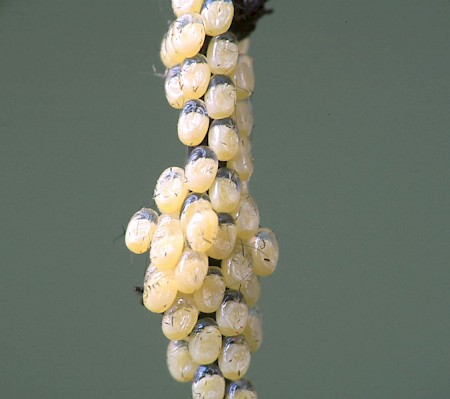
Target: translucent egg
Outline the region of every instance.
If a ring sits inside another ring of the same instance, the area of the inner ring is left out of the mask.
[[[236,100],[236,89],[231,79],[224,75],[214,75],[211,79],[207,90],[204,97],[205,102],[209,116],[214,119],[220,119],[230,117],[235,110]]]
[[[170,216],[171,215],[163,214],[160,218],[158,225],[153,238],[150,253],[150,257],[152,264],[162,270],[169,270],[174,269],[175,266],[180,259],[184,244],[184,237],[180,222],[179,220]]]
[[[249,195],[249,181],[241,181],[241,199],[243,195],[244,196]]]
[[[257,399],[257,395],[255,390],[253,386],[249,380],[245,379],[241,379],[234,381],[229,381],[226,387],[226,392],[225,399]]]
[[[219,356],[218,363],[220,369],[224,377],[230,380],[236,380],[244,377],[250,365],[251,357],[248,345],[243,335],[239,335],[237,336],[223,338],[224,340],[221,352]]]
[[[177,18],[170,30],[170,35],[169,35],[174,51],[184,58],[192,57],[198,53],[202,47],[205,37],[205,29],[202,18],[198,13],[186,13]]]
[[[249,193],[248,195],[242,195],[240,202],[236,210],[232,212],[232,216],[234,217],[237,229],[237,236],[245,240],[250,238],[255,235],[259,227],[260,218],[259,215],[259,210],[256,203]]]
[[[206,277],[205,278],[201,287],[194,292],[193,296],[199,310],[204,313],[211,313],[216,311],[222,303],[226,287],[225,286],[220,268],[214,266],[210,266]]]
[[[234,82],[236,87],[237,99],[240,100],[246,99],[252,95],[254,89],[255,81],[253,67],[253,61],[251,57],[247,55],[239,55],[238,61],[233,73]]]
[[[150,264],[145,275],[143,287],[143,305],[149,310],[155,313],[161,313],[168,309],[172,304],[177,294],[177,290],[172,271],[163,271]]]
[[[247,38],[241,40],[238,42],[239,54],[247,54],[249,50],[250,45],[250,41],[249,37],[245,37]]]
[[[183,14],[190,13],[199,13],[201,9],[202,3],[203,5],[203,0],[172,0],[172,7],[174,14],[178,17],[182,16]]]
[[[194,148],[187,158],[185,169],[185,174],[187,187],[193,192],[202,193],[208,190],[215,178],[218,168],[218,160],[216,154],[208,146],[201,146]]]
[[[236,123],[230,118],[226,118],[222,119],[214,120],[209,127],[208,138],[208,145],[216,154],[219,161],[227,161],[231,159],[236,155],[239,148],[239,137]]]
[[[185,232],[187,224],[195,213],[208,209],[212,210],[212,206],[208,195],[204,193],[190,193],[183,203],[180,214],[180,220],[183,231]]]
[[[202,54],[198,54],[193,57],[184,60],[181,66],[181,79],[180,77],[181,87],[185,97],[189,99],[198,99],[204,95],[208,87],[211,73],[206,57]]]
[[[239,204],[241,194],[240,185],[240,180],[237,174],[231,169],[230,169],[224,167],[217,170],[217,174],[209,190],[209,195],[213,209],[217,212],[227,213],[233,211]]]
[[[161,44],[160,53],[161,59],[166,67],[169,69],[178,64],[181,64],[185,57],[181,54],[177,53],[174,48],[172,43],[172,39],[176,21],[173,21],[170,26],[167,32],[164,36]]]
[[[258,308],[251,308],[249,311],[249,315],[247,323],[243,333],[249,346],[249,351],[253,352],[257,351],[260,347],[262,343],[263,337],[262,318],[262,314]]]
[[[249,180],[253,172],[254,167],[253,162],[253,158],[251,150],[251,144],[250,139],[246,136],[240,136],[239,146],[238,150],[235,156],[227,162],[227,167],[235,170],[240,177],[241,181],[245,181]]]
[[[241,291],[242,286],[246,285],[250,278],[253,272],[252,265],[252,259],[250,253],[241,240],[238,240],[230,256],[221,261],[221,268],[225,284],[228,288]]]
[[[149,208],[143,208],[132,216],[128,224],[125,235],[125,242],[128,249],[132,252],[137,254],[141,254],[148,251],[157,225],[158,215],[155,211]]]
[[[269,228],[262,228],[257,231],[256,235],[249,240],[249,245],[251,249],[251,254],[253,262],[253,270],[256,275],[261,276],[270,276],[275,270],[277,265],[279,254],[278,242],[274,233]]]
[[[233,218],[229,214],[225,213],[219,213],[218,216],[219,224],[217,234],[212,246],[208,249],[207,254],[210,257],[216,259],[224,259],[230,255],[235,245],[237,235],[237,231],[235,223]]]
[[[187,223],[186,228],[186,240],[188,244],[194,251],[205,252],[211,247],[217,235],[218,229],[218,216],[212,209],[205,209],[201,211],[197,211]]]
[[[158,180],[154,192],[154,200],[161,213],[171,213],[179,211],[189,191],[186,185],[184,170],[178,167],[170,167],[163,171]]]
[[[171,307],[165,312],[162,321],[162,331],[167,338],[171,340],[178,340],[186,338],[190,334],[197,322],[199,313],[194,301],[192,298],[186,295],[178,295]]]
[[[183,144],[187,146],[197,146],[202,142],[208,132],[209,122],[209,118],[207,112],[205,103],[201,100],[189,100],[184,106],[180,114],[178,121],[178,137]]]
[[[168,46],[169,41],[167,41],[167,34],[165,34],[161,43],[160,50],[160,58],[162,62],[167,69],[169,69],[180,63],[182,60],[182,58],[177,56],[173,50],[173,49]]]
[[[239,52],[236,37],[230,32],[226,32],[226,33],[213,37],[208,45],[207,54],[207,59],[212,73],[215,74],[226,75],[231,73],[236,66],[238,60]]]
[[[192,381],[195,372],[199,365],[193,361],[188,348],[188,342],[181,340],[177,341],[170,341],[167,350],[167,363],[169,371],[172,377],[177,381],[181,382],[185,382]]]
[[[215,36],[223,33],[227,31],[230,27],[233,19],[234,13],[234,9],[232,0],[205,0],[203,6],[201,10],[201,15],[203,19],[205,27],[206,34],[211,36]]]
[[[180,67],[181,66],[177,65],[168,70],[165,80],[165,90],[166,98],[168,102],[173,108],[180,109],[182,108],[186,100],[183,92],[181,88],[181,82],[180,80],[181,76],[181,72]]]
[[[236,109],[234,115],[233,115],[237,125],[238,131],[241,136],[248,136],[251,134],[254,122],[254,120],[251,99],[246,99],[244,100],[238,100],[236,103]]]
[[[208,258],[206,254],[197,252],[189,248],[185,248],[178,263],[175,268],[174,272],[174,276],[176,287],[180,292],[190,294],[200,288],[208,272]]]
[[[195,373],[192,385],[192,397],[195,399],[223,399],[225,392],[225,380],[218,366],[214,364],[207,365],[203,365],[199,366]]]
[[[239,290],[243,295],[245,299],[248,306],[254,306],[260,297],[261,289],[259,278],[252,272],[244,282],[244,283],[240,285]]]
[[[222,335],[215,321],[210,318],[203,318],[198,321],[191,334],[189,342],[189,351],[192,358],[196,363],[206,365],[212,363],[217,360],[222,346]]]
[[[221,331],[224,336],[234,336],[242,333],[247,323],[248,315],[248,307],[243,296],[239,291],[227,290],[224,295],[222,303],[216,312],[216,321]]]

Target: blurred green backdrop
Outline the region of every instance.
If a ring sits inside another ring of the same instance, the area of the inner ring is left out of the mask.
[[[276,13],[262,20],[252,38],[250,55],[254,56],[257,86],[253,99],[256,124],[253,132],[255,171],[250,188],[260,207],[262,224],[276,231],[282,252],[277,273],[264,281],[261,303],[265,325],[265,342],[254,356],[249,374],[261,398],[434,398],[450,398],[450,274],[449,263],[450,3],[446,1],[346,1],[270,1]],[[152,189],[161,171],[170,165],[183,165],[185,152],[176,135],[177,112],[169,107],[163,95],[163,81],[152,71],[164,72],[158,58],[160,41],[172,16],[169,1],[69,0],[0,1],[0,77],[1,305],[0,398],[190,398],[190,386],[172,382],[165,365],[166,341],[160,330],[160,318],[142,309],[132,287],[141,282],[146,260],[129,254],[121,239],[113,242],[136,209],[151,204]]]

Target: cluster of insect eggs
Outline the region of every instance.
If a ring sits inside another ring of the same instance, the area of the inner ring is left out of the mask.
[[[233,17],[233,4],[231,0],[172,0],[172,8],[177,18],[170,26],[162,41],[160,57],[167,70],[165,81],[166,98],[171,106],[181,110],[178,122],[178,138],[190,149],[184,167],[170,167],[163,171],[156,184],[153,197],[160,214],[149,208],[142,208],[131,217],[125,236],[126,245],[135,254],[149,253],[150,263],[145,274],[143,288],[143,303],[150,311],[163,314],[162,331],[170,341],[167,351],[167,361],[170,374],[180,382],[192,381],[193,398],[256,398],[256,393],[250,382],[244,378],[250,364],[251,353],[260,348],[262,337],[261,314],[256,306],[260,293],[259,278],[274,273],[278,258],[278,243],[271,229],[259,227],[259,210],[248,189],[248,182],[253,171],[250,137],[253,121],[250,97],[254,89],[253,60],[247,55],[248,41],[239,42],[229,30]]]

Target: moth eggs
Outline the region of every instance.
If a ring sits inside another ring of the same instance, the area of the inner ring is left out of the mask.
[[[187,223],[186,228],[186,240],[189,246],[194,250],[200,252],[206,252],[212,245],[217,235],[218,227],[218,216],[212,209],[206,209],[205,210],[196,212]]]
[[[219,223],[216,237],[211,247],[208,249],[207,254],[210,257],[216,259],[224,259],[230,255],[235,245],[237,234],[237,230],[233,219],[230,214],[224,213],[218,213],[218,219]]]
[[[233,211],[232,216],[234,217],[237,229],[237,237],[244,239],[250,239],[257,231],[259,227],[260,218],[259,214],[259,210],[255,200],[249,194],[241,196],[241,200],[235,211]]]
[[[222,303],[226,287],[225,286],[220,268],[214,266],[210,266],[202,284],[193,294],[193,296],[199,310],[204,313],[212,313],[216,311]]]
[[[167,365],[170,373],[172,377],[176,380],[180,382],[185,382],[192,381],[194,375],[197,368],[198,368],[198,364],[193,361],[188,348],[188,343],[182,339],[177,341],[170,341],[168,346],[166,355],[167,359]]]
[[[231,116],[235,109],[236,101],[236,89],[231,79],[224,75],[214,75],[211,79],[207,90],[204,97],[205,102],[209,116],[214,119],[219,119],[229,117]]]
[[[185,233],[187,224],[195,213],[208,209],[212,210],[212,206],[208,195],[204,193],[190,193],[187,197],[183,203],[180,214],[180,222],[183,230]]]
[[[236,380],[242,378],[246,373],[250,365],[251,355],[247,344],[243,335],[232,337],[226,337],[224,340],[221,352],[219,356],[218,365],[224,377],[231,380]]]
[[[234,115],[233,114],[240,136],[249,136],[252,130],[254,122],[252,106],[250,99],[246,99],[244,100],[238,100],[236,103],[236,109]]]
[[[179,116],[177,128],[179,140],[186,146],[197,146],[202,142],[208,132],[209,124],[209,119],[205,103],[201,100],[191,100],[186,102]]]
[[[247,181],[241,181],[241,197],[249,195],[249,182]]]
[[[242,333],[247,323],[248,315],[248,307],[242,295],[239,291],[229,290],[225,294],[222,303],[216,312],[216,321],[221,331],[224,336],[234,336]]]
[[[187,158],[185,169],[186,184],[189,189],[194,192],[202,193],[208,190],[214,180],[218,169],[218,160],[216,154],[209,147],[203,146],[195,147]]]
[[[185,97],[181,87],[180,77],[181,77],[180,71],[180,66],[176,65],[170,69],[167,73],[165,80],[165,90],[166,98],[168,102],[173,108],[180,109],[182,108],[185,102]]]
[[[174,273],[174,279],[177,288],[180,292],[190,294],[202,286],[203,281],[207,274],[208,268],[208,259],[205,254],[195,251],[189,248],[185,248],[178,263],[175,268]]]
[[[132,216],[127,226],[125,237],[125,242],[128,249],[134,253],[141,254],[148,251],[157,225],[158,215],[155,211],[149,208],[143,208]]]
[[[163,171],[159,178],[158,178],[154,192],[154,200],[161,213],[172,213],[180,210],[181,206],[189,191],[186,185],[184,170],[178,167],[170,167]]]
[[[163,271],[150,264],[145,275],[143,287],[143,305],[149,310],[155,313],[161,313],[168,309],[174,301],[177,294],[177,290],[172,271]]]
[[[262,317],[261,313],[258,308],[251,308],[249,311],[248,321],[243,333],[246,339],[250,351],[253,352],[257,351],[260,347],[262,343],[263,338],[262,321]]]
[[[250,46],[250,41],[249,37],[246,37],[238,42],[239,54],[247,54],[249,50]]]
[[[249,380],[245,379],[241,379],[234,381],[229,381],[226,387],[226,392],[225,399],[257,399],[257,395],[255,390],[253,386]]]
[[[208,87],[211,72],[206,57],[200,54],[198,54],[191,58],[186,58],[181,65],[181,72],[180,80],[182,92],[186,98],[193,99],[198,99],[204,95]]]
[[[202,18],[198,13],[186,13],[177,18],[170,30],[168,37],[172,44],[173,48],[176,53],[184,58],[192,57],[199,52],[205,39],[205,29]]]
[[[182,57],[178,57],[171,46],[171,44],[167,39],[167,33],[166,33],[163,38],[160,48],[160,58],[164,66],[169,69],[178,64],[182,61]]]
[[[210,364],[217,360],[222,346],[222,335],[215,321],[210,318],[204,318],[199,320],[192,332],[189,341],[189,351],[193,360],[199,364]]]
[[[234,9],[232,0],[205,0],[203,6],[201,10],[201,15],[203,19],[205,27],[206,34],[211,36],[215,36],[223,33],[227,31],[231,25],[233,19],[234,13]]]
[[[218,170],[215,178],[209,190],[209,195],[213,209],[217,212],[221,212],[225,213],[230,212],[238,206],[241,194],[240,187],[240,180],[237,174],[231,169],[223,167]]]
[[[214,120],[209,127],[208,136],[208,145],[216,154],[219,161],[227,161],[231,159],[236,155],[239,148],[239,137],[236,123],[230,118],[223,118],[225,119]]]
[[[192,298],[184,295],[179,295],[175,300],[171,307],[164,313],[162,321],[162,331],[167,338],[171,340],[178,340],[186,338],[190,333],[196,324],[198,317],[198,310]]]
[[[150,253],[150,259],[153,265],[157,267],[161,270],[170,270],[174,268],[180,258],[184,244],[184,238],[182,228],[179,220],[168,215],[165,214],[160,216],[159,222],[153,238]]]
[[[247,278],[240,286],[239,289],[245,298],[246,302],[249,307],[254,306],[259,299],[261,291],[260,281],[257,275],[252,272]]]
[[[221,35],[213,37],[210,42],[207,49],[207,59],[212,73],[224,75],[230,74],[236,66],[239,54],[236,37],[231,32],[227,32]]]
[[[255,83],[252,57],[248,56],[249,43],[247,27],[251,30],[258,13],[270,12],[261,3],[261,10],[249,1],[236,5],[236,23],[229,32],[235,12],[233,0],[170,0],[176,19],[170,25],[160,45],[160,58],[166,69],[164,84],[165,95],[170,106],[180,110],[177,127],[178,138],[188,149],[184,167],[171,167],[164,170],[156,182],[153,197],[160,214],[149,208],[143,208],[131,217],[125,235],[126,246],[133,252],[140,254],[148,251],[150,260],[144,276],[142,302],[149,311],[162,314],[161,329],[170,342],[167,348],[167,366],[172,377],[181,382],[192,381],[193,399],[257,399],[256,392],[250,381],[244,378],[251,362],[251,353],[260,348],[262,340],[262,318],[256,305],[261,293],[260,277],[272,274],[276,268],[279,252],[276,237],[270,229],[260,227],[259,209],[249,192],[248,184],[253,172],[253,161],[250,137],[254,123],[251,99]]]
[[[251,57],[247,55],[239,55],[238,61],[235,69],[233,75],[236,88],[237,98],[239,100],[246,99],[252,95],[254,89],[255,81],[253,69],[253,61]]]
[[[167,32],[164,36],[163,41],[161,45],[160,53],[161,59],[167,68],[171,68],[176,65],[181,63],[185,58],[183,55],[176,52],[172,44],[173,29],[175,25],[175,20],[170,26]],[[166,66],[165,60],[168,64]]]
[[[199,366],[195,373],[192,388],[192,395],[193,399],[223,399],[225,392],[225,380],[218,366],[214,364],[205,365]]]
[[[255,274],[261,276],[269,276],[275,271],[278,260],[279,252],[277,240],[275,235],[269,228],[262,228],[257,231],[255,236],[250,239],[249,244],[251,250],[251,254],[253,262],[253,269]]]
[[[240,177],[241,181],[248,181],[253,173],[254,166],[250,140],[247,136],[240,136],[239,148],[235,156],[227,162],[227,167],[235,170]]]
[[[230,256],[221,261],[221,268],[225,284],[229,288],[240,291],[242,286],[244,286],[249,280],[252,274],[252,259],[250,253],[245,247],[242,241],[238,240],[234,249]]]
[[[203,2],[203,0],[172,0],[172,7],[174,14],[178,17],[182,16],[183,14],[190,13],[199,13],[201,9]]]

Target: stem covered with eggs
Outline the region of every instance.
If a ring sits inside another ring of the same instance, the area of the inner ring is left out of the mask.
[[[248,36],[261,16],[270,12],[265,6],[265,0],[172,0],[172,8],[176,18],[171,24],[161,43],[160,57],[166,69],[165,92],[168,103],[180,111],[177,128],[178,138],[189,150],[184,166],[172,166],[163,171],[156,183],[153,199],[160,213],[145,207],[133,215],[128,225],[125,237],[127,247],[136,254],[148,253],[149,259],[143,286],[143,305],[152,312],[162,314],[162,331],[169,340],[167,351],[167,363],[170,374],[179,382],[192,381],[192,398],[257,398],[255,388],[245,377],[250,366],[251,354],[261,346],[262,338],[261,314],[257,306],[260,290],[259,278],[273,274],[278,260],[278,243],[271,229],[261,227],[258,207],[249,190],[249,181],[253,171],[253,162],[250,139],[253,125],[251,98],[255,84],[252,59],[248,54]]]

